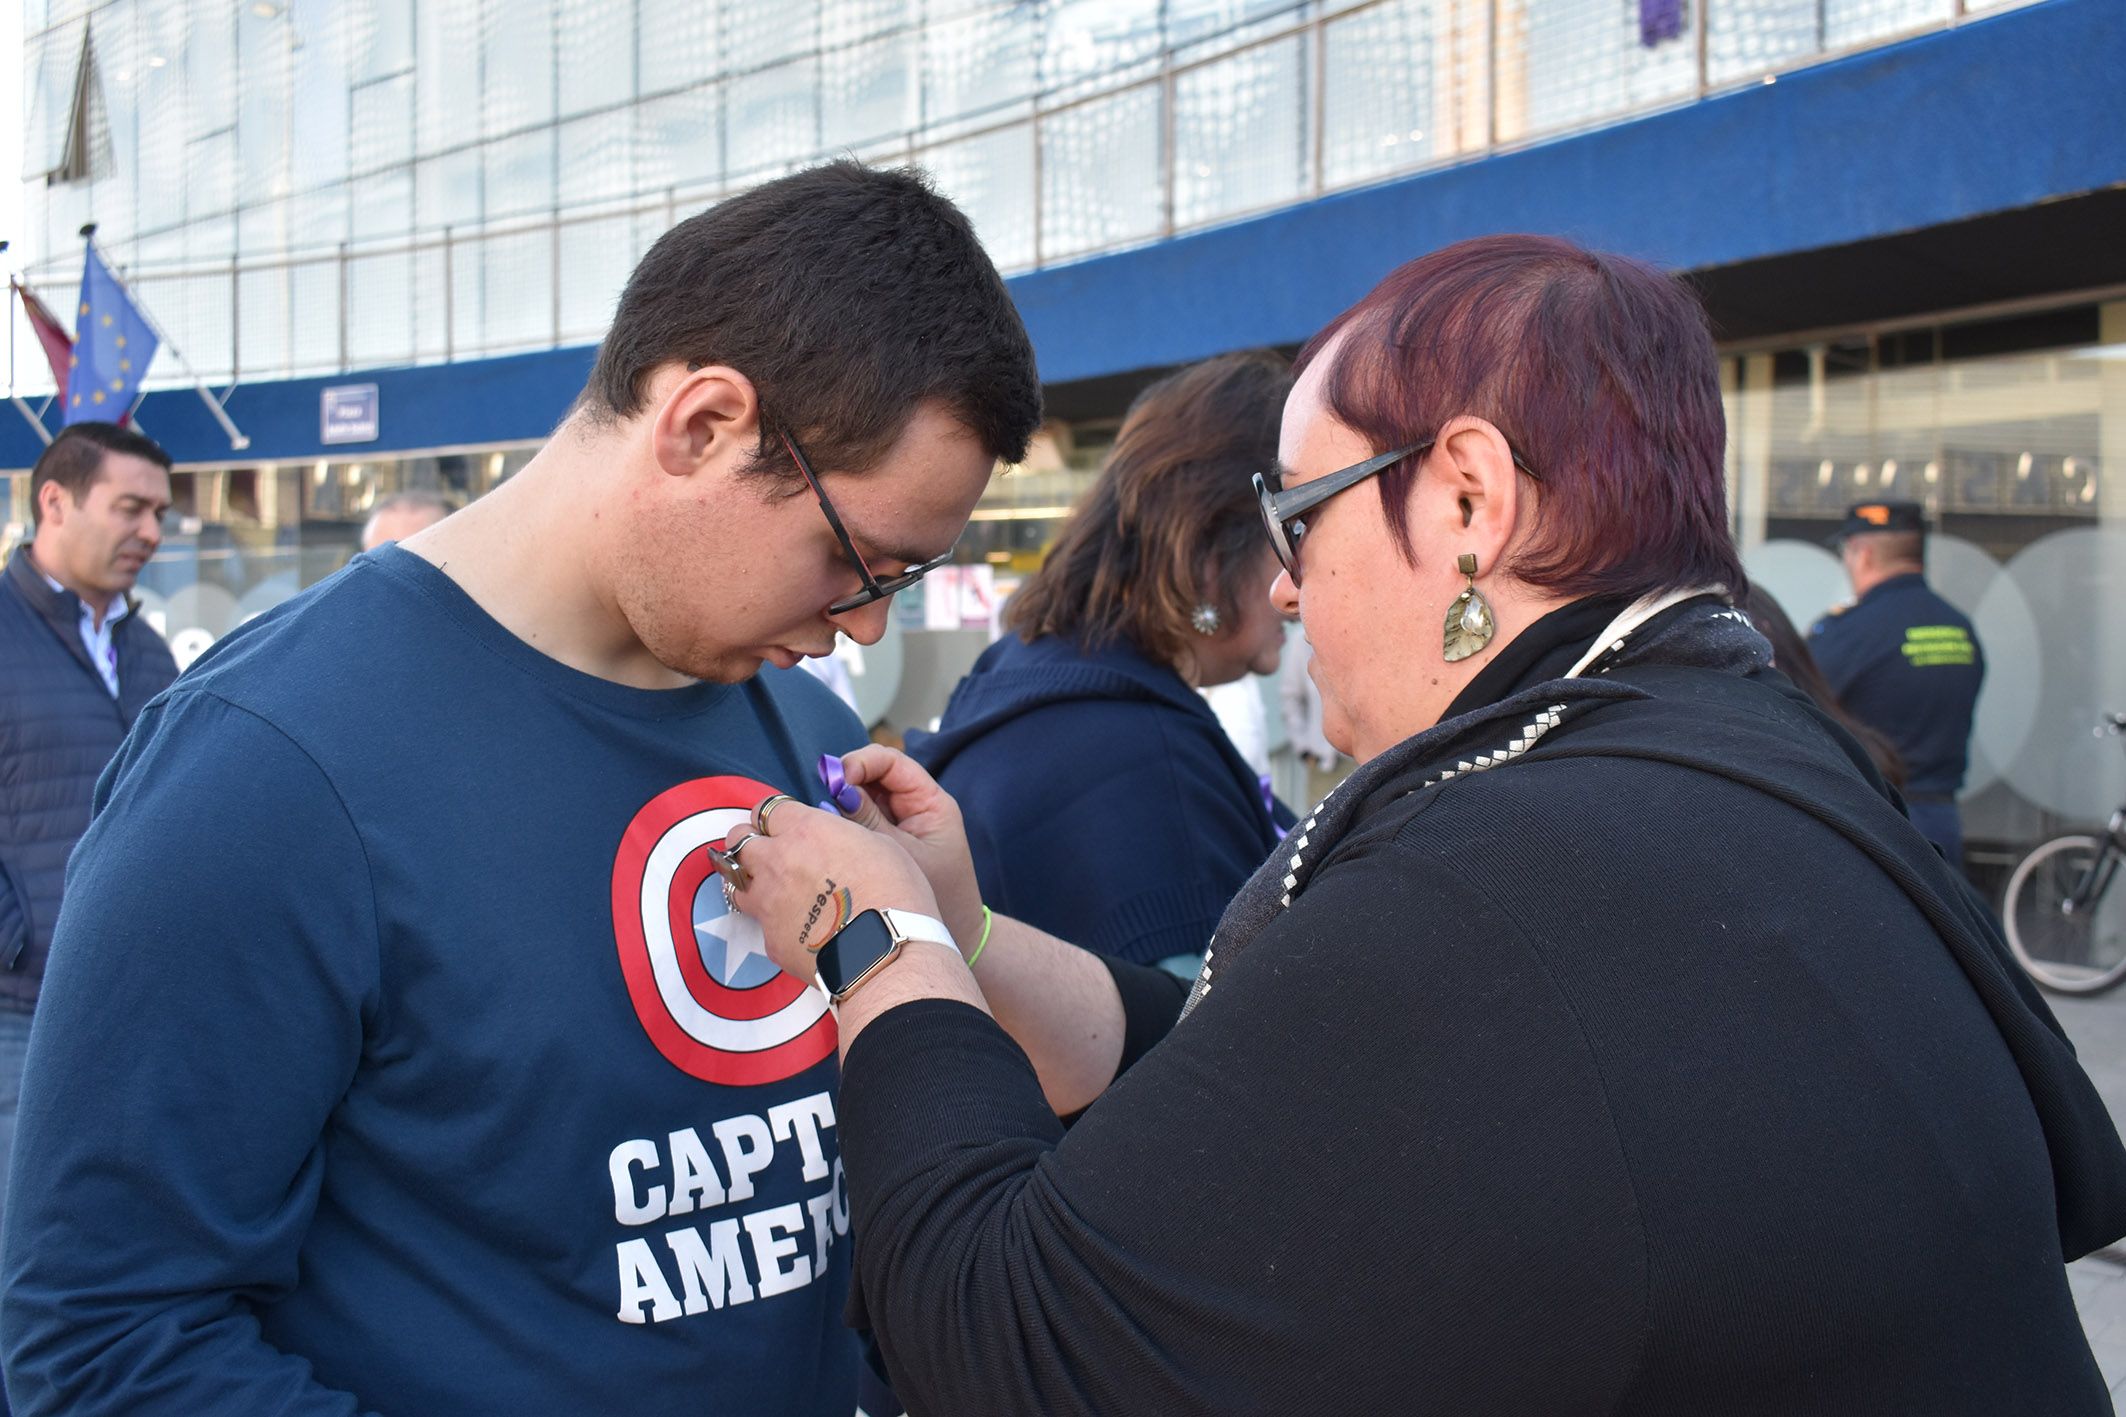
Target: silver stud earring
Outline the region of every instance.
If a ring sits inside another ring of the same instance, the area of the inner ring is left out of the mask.
[[[1458,559],[1457,568],[1468,580],[1468,586],[1452,602],[1446,613],[1444,631],[1444,658],[1451,663],[1475,655],[1486,647],[1495,634],[1495,620],[1490,606],[1473,582],[1478,567],[1475,555],[1464,553]]]
[[[1190,618],[1192,627],[1200,634],[1207,637],[1215,635],[1221,627],[1222,619],[1216,606],[1208,603],[1203,603],[1194,608]]]

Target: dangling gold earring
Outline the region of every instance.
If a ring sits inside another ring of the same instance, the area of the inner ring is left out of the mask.
[[[1475,555],[1465,553],[1458,558],[1457,569],[1469,579],[1469,584],[1450,605],[1446,614],[1444,632],[1444,658],[1451,663],[1475,655],[1485,648],[1494,636],[1496,627],[1491,607],[1473,583],[1478,565]]]

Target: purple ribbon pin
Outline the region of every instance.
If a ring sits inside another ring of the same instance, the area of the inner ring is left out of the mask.
[[[1258,775],[1258,783],[1265,810],[1271,819],[1274,829],[1276,809],[1272,780],[1269,775]],[[1278,835],[1281,840],[1290,835],[1290,829],[1279,829]]]
[[[817,767],[818,773],[831,799],[844,815],[852,815],[860,810],[863,801],[861,790],[847,783],[841,757],[831,754],[821,754]]]

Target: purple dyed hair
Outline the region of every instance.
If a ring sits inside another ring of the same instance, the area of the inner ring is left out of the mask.
[[[1644,595],[1703,585],[1738,595],[1746,583],[1728,527],[1724,467],[1725,429],[1715,350],[1702,306],[1686,287],[1645,263],[1537,235],[1495,235],[1459,242],[1404,264],[1306,344],[1295,365],[1301,371],[1341,336],[1324,388],[1326,407],[1379,450],[1424,442],[1455,416],[1474,415],[1493,423],[1538,476],[1534,531],[1505,569],[1522,582],[1563,596]],[[1385,516],[1409,560],[1407,497],[1419,467],[1407,459],[1375,479]]]

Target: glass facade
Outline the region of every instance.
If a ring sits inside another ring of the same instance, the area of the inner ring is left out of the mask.
[[[2101,821],[2126,798],[2126,754],[2091,731],[2104,712],[2126,709],[2126,643],[2113,619],[2126,600],[2126,302],[1828,336],[1811,342],[1730,351],[1725,357],[1732,510],[1748,568],[1803,627],[1850,593],[1839,561],[1823,543],[1850,502],[1889,496],[1925,502],[1941,530],[1930,541],[1930,580],[1975,621],[1989,663],[1964,806],[1973,868],[1982,876],[2004,870],[2028,845],[2072,824]],[[181,663],[235,624],[338,569],[351,555],[370,505],[389,492],[421,486],[466,499],[492,488],[537,450],[525,445],[402,458],[181,470],[168,542],[141,582],[149,612],[169,633]],[[911,641],[905,684],[899,644],[872,662],[893,664],[893,688],[874,708],[906,726],[934,715],[959,671],[987,641],[998,604],[1031,568],[1108,451],[1116,418],[1046,428],[1026,464],[999,477],[960,544],[957,573],[896,599],[897,637]],[[0,543],[26,529],[29,477],[0,475],[9,522]]]
[[[1973,620],[1988,661],[1964,802],[1972,866],[1982,876],[2004,870],[2029,844],[2072,824],[2100,823],[2126,799],[2126,755],[2092,731],[2104,713],[2126,710],[2126,645],[2115,619],[2126,600],[2126,302],[1955,323],[1906,327],[1738,353],[1727,361],[1730,458],[1737,522],[1749,568],[1803,626],[1851,593],[1836,555],[1823,544],[1846,506],[1872,497],[1922,501],[1940,529],[1929,541],[1929,580]]]
[[[1978,0],[891,0],[439,0],[31,1],[24,87],[29,275],[50,296],[79,280],[77,227],[86,220],[200,372],[219,383],[593,342],[634,259],[681,212],[825,154],[922,163],[970,213],[1001,266],[1018,269],[1111,249],[1682,100],[1824,54],[1889,40],[1991,6]],[[2082,305],[1850,332],[1725,352],[1735,524],[1751,569],[1803,624],[1848,592],[1823,538],[1849,501],[1896,494],[1927,501],[1939,519],[1932,576],[1976,620],[1990,660],[1966,809],[1975,865],[1997,865],[2064,823],[2100,819],[2126,796],[2126,759],[2088,732],[2102,711],[2126,708],[2126,640],[2104,630],[2104,609],[2126,603],[2126,304]],[[406,487],[477,497],[536,451],[515,444],[346,461],[202,466],[179,471],[169,539],[141,585],[183,662],[232,626],[344,565],[375,500]],[[871,653],[902,724],[927,718],[1101,461],[1113,418],[1046,429],[1027,465],[1000,477],[963,539],[957,573],[898,601],[896,641]],[[1,544],[26,530],[29,478],[0,473]]]
[[[1886,41],[2019,0],[778,0],[101,0],[30,0],[25,7],[25,221],[14,254],[47,293],[79,279],[78,227],[96,221],[99,239],[201,374],[220,383],[594,342],[633,259],[682,211],[830,154],[922,163],[969,212],[1001,267],[1020,269],[1113,249],[1681,100],[1825,55]]]

